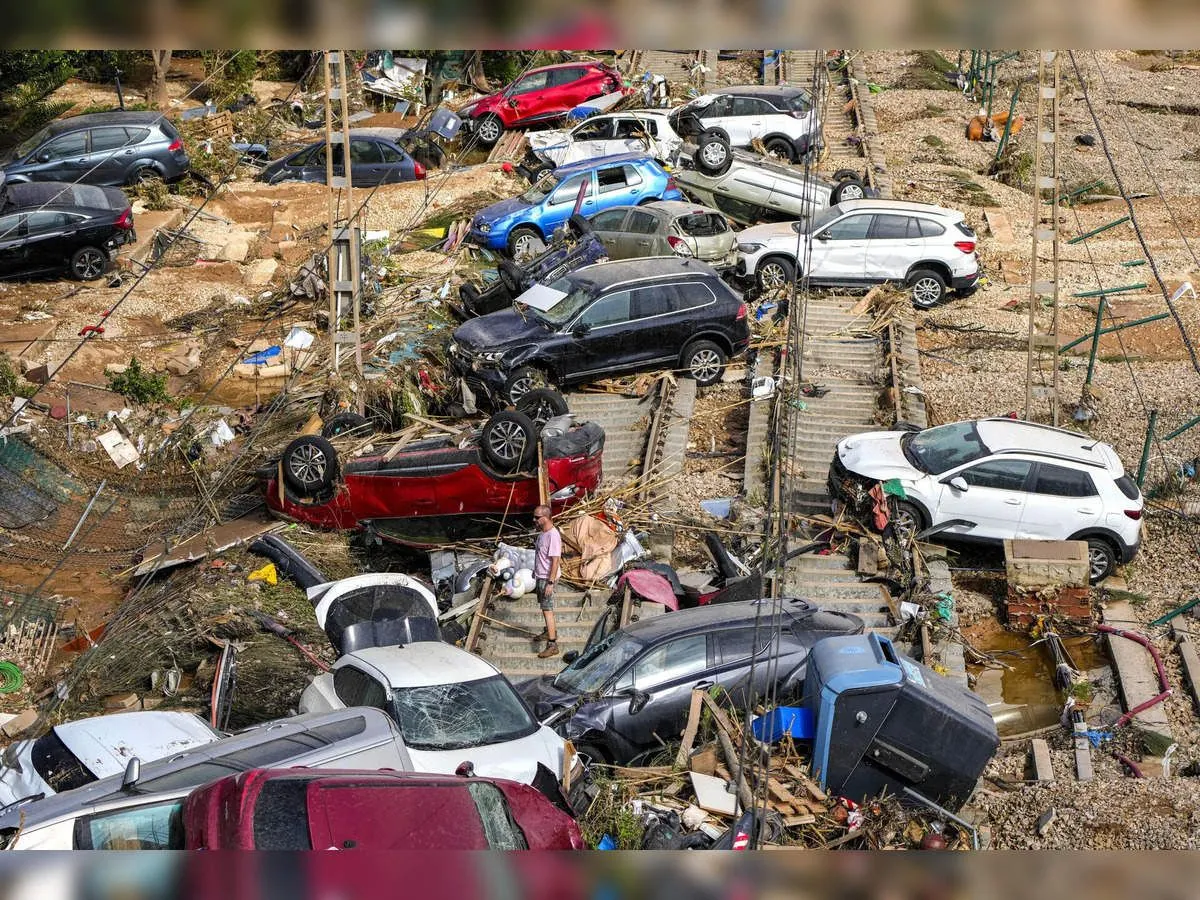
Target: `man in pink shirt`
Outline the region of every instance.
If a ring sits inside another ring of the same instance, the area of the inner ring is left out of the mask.
[[[549,658],[558,655],[557,637],[552,596],[559,576],[562,547],[561,533],[553,523],[550,506],[542,505],[534,509],[534,520],[539,532],[536,541],[533,573],[535,580],[537,598],[547,626],[537,639],[547,641],[546,647],[538,654],[538,658]]]

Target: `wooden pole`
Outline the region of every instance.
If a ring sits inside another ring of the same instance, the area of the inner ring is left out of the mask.
[[[327,284],[329,308],[330,366],[332,371],[337,371],[338,351],[336,340],[338,320],[337,298],[334,288],[337,270],[337,252],[335,240],[336,216],[337,211],[335,190],[333,186],[334,175],[332,133],[333,127],[332,87],[329,67],[333,64],[330,51],[325,51],[323,63],[325,93],[324,98],[327,201],[327,218],[329,246],[327,250]]]

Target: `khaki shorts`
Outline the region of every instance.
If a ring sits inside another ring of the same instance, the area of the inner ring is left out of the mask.
[[[540,610],[547,611],[553,610],[553,600],[549,597],[545,593],[548,582],[547,578],[537,578],[535,584],[535,590]]]

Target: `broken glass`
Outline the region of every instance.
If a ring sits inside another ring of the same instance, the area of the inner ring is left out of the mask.
[[[393,689],[393,713],[403,735],[406,745],[414,749],[435,751],[459,749],[516,740],[534,733],[538,726],[509,682],[500,675],[467,682]]]

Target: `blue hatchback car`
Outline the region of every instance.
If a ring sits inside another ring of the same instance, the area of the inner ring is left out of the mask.
[[[651,155],[629,153],[588,160],[559,167],[547,173],[521,195],[490,205],[478,213],[472,222],[468,240],[494,250],[506,251],[518,260],[532,255],[539,241],[548,243],[552,232],[570,218],[582,185],[587,185],[580,213],[587,217],[610,207],[662,200],[683,199],[672,177]]]

